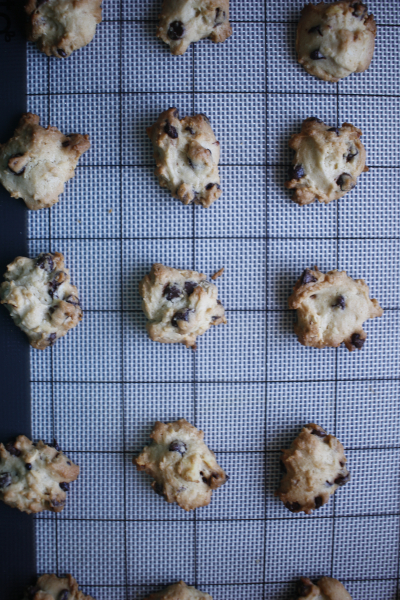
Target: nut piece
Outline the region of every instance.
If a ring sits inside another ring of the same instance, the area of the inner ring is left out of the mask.
[[[150,446],[146,446],[138,457],[132,460],[139,471],[144,471],[154,478],[152,485],[155,492],[163,497],[169,503],[176,503],[187,511],[210,504],[212,491],[226,483],[228,477],[216,461],[215,455],[204,443],[204,433],[182,418],[176,422],[165,424],[157,421],[150,436],[153,442]]]
[[[34,210],[50,207],[58,202],[60,194],[64,193],[64,184],[75,175],[75,168],[81,155],[90,148],[89,135],[74,134],[64,135],[55,127],[49,126],[45,128],[39,125],[40,117],[31,113],[27,113],[22,116],[12,138],[4,144],[0,144],[0,181],[13,198],[22,198],[29,209]]]
[[[158,592],[151,594],[144,599],[146,600],[212,600],[211,596],[191,586],[189,586],[182,581],[173,584]]]
[[[91,596],[87,596],[80,591],[76,580],[70,575],[60,578],[53,574],[46,574],[39,578],[35,586],[28,587],[24,596],[23,600],[95,600]]]
[[[314,585],[310,579],[303,577],[302,576],[297,586],[297,600],[353,600],[345,588],[342,583],[335,579],[330,577],[323,577]]]
[[[344,343],[349,351],[362,348],[367,336],[362,326],[365,321],[383,315],[383,310],[376,299],[370,299],[368,286],[363,279],[352,280],[344,271],[333,270],[324,275],[315,266],[314,270],[306,269],[295,285],[294,291],[288,300],[289,308],[297,310],[297,323],[293,326],[299,342],[305,346],[311,346],[316,348],[337,347]]]
[[[344,454],[344,448],[337,438],[328,434],[318,425],[311,423],[303,428],[288,450],[282,450],[283,454],[281,458],[281,468],[284,474],[281,480],[279,488],[275,493],[289,510],[294,513],[303,512],[308,514],[326,504],[339,486],[346,484],[350,478],[350,474],[345,466],[347,460]]]

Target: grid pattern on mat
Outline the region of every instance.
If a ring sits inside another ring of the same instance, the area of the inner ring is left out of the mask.
[[[232,0],[233,37],[220,46],[205,40],[191,47],[183,57],[173,57],[154,35],[159,3],[104,0],[104,19],[92,44],[67,60],[48,59],[29,45],[29,109],[65,132],[90,133],[92,148],[82,159],[60,202],[53,209],[30,213],[30,252],[63,251],[83,300],[84,321],[50,350],[31,353],[33,425],[34,438],[55,439],[81,467],[81,478],[72,488],[67,509],[58,515],[42,514],[36,519],[38,572],[73,573],[85,591],[99,600],[134,600],[180,578],[219,599],[291,599],[297,577],[331,575],[343,581],[355,600],[398,600],[400,500],[399,461],[400,389],[399,366],[400,111],[399,66],[400,5],[397,0],[368,2],[378,24],[377,48],[370,70],[333,85],[314,79],[298,66],[294,53],[295,30],[303,0],[281,3],[274,0]],[[292,333],[293,317],[285,302],[303,267],[317,264],[322,269],[345,268],[352,277],[364,277],[386,311],[384,317],[367,323],[368,340],[362,352],[349,354],[344,348],[321,351],[300,347]],[[218,283],[230,323],[201,337],[198,352],[150,342],[146,336],[136,284],[154,261],[211,273],[224,265],[227,270]],[[213,495],[212,505],[188,514],[164,502],[151,491],[148,477],[135,471],[130,460],[145,445],[155,419],[169,421],[183,417],[206,431],[206,440],[232,479]],[[210,210],[183,206],[158,187],[153,172],[152,150],[144,130],[168,106],[177,106],[182,114],[207,113],[221,146],[222,197]],[[353,191],[338,202],[301,208],[292,203],[283,185],[291,157],[286,140],[312,114],[334,125],[349,121],[362,129],[370,168]],[[353,479],[324,507],[310,516],[291,515],[272,494],[279,479],[279,451],[311,420],[338,436],[345,446]]]

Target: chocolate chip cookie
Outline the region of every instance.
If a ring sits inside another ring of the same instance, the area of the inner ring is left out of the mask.
[[[160,422],[156,423],[150,436],[153,441],[151,445],[146,447],[138,457],[132,460],[139,471],[144,471],[154,478],[152,485],[155,492],[161,496],[169,503],[176,503],[187,512],[199,507],[207,506],[211,502],[212,491],[226,483],[228,477],[223,470],[217,463],[214,453],[204,443],[204,433],[183,419],[176,422],[165,424]]]
[[[9,311],[14,322],[28,337],[30,343],[34,348],[42,350],[52,345],[60,338],[77,325],[82,318],[82,313],[77,288],[70,283],[69,269],[64,267],[64,256],[59,252],[43,253],[34,259],[18,257],[7,266],[7,271],[4,275],[5,280],[0,287],[0,301]]]
[[[155,124],[147,128],[147,133],[152,142],[157,167],[155,173],[161,186],[169,189],[174,197],[180,200],[183,204],[187,205],[193,202],[207,208],[222,194],[218,169],[220,154],[220,144],[216,139],[208,119],[205,115],[200,114],[192,117],[185,117],[180,120],[178,110],[173,107],[161,113]]]
[[[180,270],[155,263],[152,267],[151,272],[143,278],[139,285],[139,292],[143,299],[142,308],[148,320],[146,327],[150,338],[154,341],[165,343],[182,343],[188,348],[196,349],[196,338],[203,334],[212,326],[227,323],[224,307],[218,299],[218,290],[215,284],[208,282],[204,274],[189,270]]]
[[[297,600],[352,600],[351,596],[346,590],[342,583],[336,579],[329,577],[323,577],[314,585],[310,579],[302,577],[297,586]]]
[[[198,590],[194,587],[186,585],[183,581],[174,584],[167,587],[161,591],[151,594],[144,599],[146,600],[212,600],[211,596],[205,593]]]
[[[297,310],[297,323],[293,326],[299,342],[305,346],[311,346],[316,348],[337,347],[344,343],[349,351],[363,348],[367,335],[362,326],[365,321],[383,315],[383,310],[376,299],[370,299],[368,286],[363,279],[354,280],[347,275],[345,271],[334,270],[324,274],[314,266],[314,270],[306,269],[294,286],[294,291],[288,300],[289,308]]]
[[[102,21],[102,0],[28,0],[25,6],[25,10],[27,17],[27,31],[29,40],[36,43],[38,48],[48,56],[54,56],[58,58],[66,58],[74,51],[89,44],[95,36],[97,24]]]
[[[94,600],[91,596],[87,596],[80,591],[76,580],[70,575],[60,578],[53,574],[48,574],[40,576],[35,586],[30,586],[26,591],[23,600]]]
[[[45,511],[58,512],[63,510],[69,488],[69,484],[77,479],[79,474],[79,466],[75,465],[60,449],[55,441],[53,448],[40,441],[36,444],[23,435],[19,435],[14,443],[0,444],[0,499],[7,504],[29,514]]]
[[[342,0],[332,3],[307,4],[303,9],[301,18],[298,24],[296,46],[298,61],[310,74],[328,82],[335,82],[355,72],[362,72],[369,68],[374,51],[376,32],[376,26],[373,15],[368,15],[366,6],[359,1],[349,0]]]
[[[365,164],[366,158],[365,148],[360,140],[362,134],[361,130],[346,122],[339,128],[328,126],[315,116],[304,120],[300,133],[292,135],[289,141],[289,147],[295,151],[293,165],[289,171],[289,180],[284,185],[289,189],[294,189],[292,200],[301,206],[312,203],[316,200],[326,204],[343,196],[354,188],[357,182],[357,177],[368,169]]]
[[[281,469],[284,473],[278,489],[275,493],[289,510],[294,513],[303,512],[308,514],[327,503],[338,487],[345,485],[350,480],[350,474],[345,465],[347,460],[344,454],[344,448],[337,438],[328,434],[318,425],[312,423],[304,427],[289,449],[282,450],[283,454],[281,458]]]
[[[89,135],[74,134],[64,135],[55,127],[49,126],[45,128],[39,125],[40,117],[31,113],[27,113],[21,118],[13,137],[4,144],[0,145],[0,181],[13,198],[22,198],[29,209],[34,210],[50,207],[59,201],[59,196],[64,190],[64,184],[75,175],[75,168],[81,155],[90,148]]]
[[[217,43],[225,41],[233,32],[229,23],[229,0],[163,0],[162,10],[159,16],[159,25],[157,31],[157,36],[170,46],[171,53],[175,55],[183,55],[192,42],[196,42],[204,38],[208,38],[213,42]]]

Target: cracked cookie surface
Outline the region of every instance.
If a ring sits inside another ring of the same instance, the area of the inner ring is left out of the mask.
[[[159,16],[159,25],[157,31],[157,36],[170,46],[171,54],[182,56],[192,42],[196,42],[204,38],[208,38],[213,42],[217,43],[225,41],[233,32],[229,23],[229,0],[163,0],[162,10]]]
[[[150,436],[153,441],[150,446],[146,446],[138,457],[132,460],[139,471],[144,471],[154,478],[152,485],[154,491],[170,503],[176,503],[182,508],[187,511],[200,507],[206,506],[210,503],[213,490],[223,485],[229,478],[218,464],[214,454],[204,443],[204,433],[193,426],[183,418],[173,423],[164,424],[160,422],[156,423]]]
[[[63,134],[55,127],[49,126],[45,128],[39,125],[40,117],[31,113],[27,113],[21,117],[19,124],[12,138],[4,144],[0,144],[0,181],[13,198],[22,198],[29,209],[34,210],[50,207],[59,201],[59,195],[63,193],[65,183],[75,176],[75,168],[81,155],[90,148],[89,135],[73,134],[67,136]]]
[[[91,42],[95,35],[97,25],[102,21],[102,0],[27,0],[25,10],[28,20],[27,30],[29,41],[35,42],[38,48],[48,56],[54,56],[58,58],[66,58],[74,51],[85,46]]]
[[[282,478],[278,489],[275,493],[289,510],[294,513],[303,512],[308,514],[326,504],[337,489],[349,481],[350,475],[345,465],[347,460],[344,454],[344,449],[339,440],[314,423],[312,423],[304,427],[289,449],[282,450],[281,463],[281,468],[284,474]]]
[[[22,600],[95,600],[90,596],[85,594],[79,590],[79,587],[76,581],[71,575],[67,575],[64,577],[58,577],[53,574],[45,574],[40,577],[37,582],[36,585],[28,587]]]
[[[370,299],[368,286],[363,279],[354,280],[347,275],[345,271],[334,270],[324,274],[314,266],[314,270],[306,269],[294,286],[292,295],[288,299],[289,308],[297,310],[297,323],[293,326],[299,342],[305,346],[311,346],[316,348],[337,347],[344,343],[349,351],[362,348],[368,335],[363,329],[363,323],[369,319],[382,316],[383,310],[376,299]]]
[[[173,584],[158,592],[151,594],[144,599],[147,600],[212,600],[212,597],[209,595],[196,589],[195,587],[186,585],[182,580],[180,582]]]
[[[146,327],[150,338],[154,341],[165,343],[182,343],[188,348],[196,348],[196,339],[203,334],[212,326],[227,323],[224,307],[218,299],[218,290],[215,284],[208,282],[205,275],[195,271],[174,269],[157,263],[152,266],[151,272],[143,278],[139,285],[139,292],[143,299],[142,308],[148,320]]]
[[[220,144],[216,139],[207,117],[201,114],[180,119],[177,108],[171,108],[161,113],[155,124],[147,128],[147,133],[153,145],[155,162],[157,166],[155,173],[159,181],[160,186],[168,188],[174,197],[180,200],[183,204],[187,205],[193,202],[207,208],[222,194],[218,169],[220,154]]]
[[[299,63],[312,75],[329,82],[335,82],[355,72],[362,72],[369,68],[374,51],[376,32],[376,26],[373,15],[368,15],[366,6],[359,2],[351,0],[343,1],[329,3],[308,4],[303,8],[297,31],[296,48]]]
[[[300,133],[292,135],[289,141],[289,147],[295,151],[292,167],[289,172],[289,180],[284,185],[289,189],[294,189],[292,200],[301,206],[312,203],[316,200],[326,204],[343,196],[354,188],[357,182],[357,177],[363,172],[368,170],[365,164],[366,158],[365,148],[360,140],[362,134],[361,130],[348,123],[344,123],[341,128],[331,127],[315,117],[310,117],[303,122]]]
[[[45,511],[58,512],[63,510],[69,488],[69,484],[77,479],[79,474],[79,466],[75,465],[59,448],[55,442],[55,447],[47,446],[41,441],[34,445],[25,435],[19,435],[14,443],[0,444],[0,499],[7,504],[29,514]]]
[[[69,269],[64,267],[64,256],[59,252],[43,253],[34,259],[18,257],[7,266],[7,271],[4,275],[5,280],[0,287],[0,301],[9,311],[14,322],[27,336],[31,345],[35,348],[42,350],[52,345],[60,338],[77,325],[82,318],[82,313],[77,288],[70,283]]]
[[[297,600],[353,600],[341,582],[336,579],[329,577],[322,577],[315,585],[309,578],[302,577],[297,586]]]

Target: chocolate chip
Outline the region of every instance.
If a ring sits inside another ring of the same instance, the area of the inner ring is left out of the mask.
[[[360,334],[356,333],[352,335],[351,340],[352,345],[357,349],[361,349],[363,346],[365,342],[365,338],[361,338]]]
[[[56,340],[57,335],[56,333],[52,333],[48,336],[48,340],[51,346]]]
[[[194,165],[190,158],[188,156],[188,160],[189,166],[193,169],[194,169]]]
[[[297,583],[296,588],[296,594],[300,597],[306,597],[312,590],[312,584],[307,582],[308,581],[303,578]]]
[[[327,433],[325,431],[317,429],[313,429],[311,432],[311,434],[316,436],[322,438],[326,437]]]
[[[69,596],[69,590],[67,589],[65,589],[60,592],[60,594],[58,600],[68,600]]]
[[[172,452],[177,452],[181,454],[183,456],[187,450],[187,448],[184,442],[178,440],[172,441],[169,446],[169,451]]]
[[[279,464],[280,470],[281,472],[286,474],[287,472],[286,466],[284,464],[282,460],[283,459],[280,459]]]
[[[195,133],[195,130],[188,126],[188,127],[185,128],[185,131],[187,131],[192,135],[196,134]]]
[[[70,142],[72,141],[68,140],[62,143],[62,147],[67,147],[72,143]]]
[[[189,318],[190,309],[185,309],[182,311],[176,312],[171,321],[171,323],[174,327],[178,327],[177,321],[184,321],[188,322]]]
[[[8,472],[1,475],[0,476],[0,489],[3,488],[8,487],[12,482],[12,478],[11,473],[8,473]]]
[[[325,484],[328,488],[329,487],[333,486],[333,483],[332,483],[328,481],[326,481]]]
[[[355,183],[351,175],[347,173],[344,173],[340,175],[336,181],[338,186],[339,186],[342,191],[349,191],[355,187]]]
[[[26,164],[22,169],[18,171],[14,171],[9,165],[8,168],[8,169],[13,175],[20,176],[23,174],[26,168]],[[8,165],[12,159],[18,158],[23,156],[23,154],[15,154],[9,158]]]
[[[179,113],[178,109],[175,108],[173,112],[173,116],[174,118],[178,118],[179,117]]]
[[[173,21],[175,22],[170,23],[167,34],[170,39],[175,41],[176,40],[180,39],[184,36],[185,32],[185,28],[182,22],[178,21]]]
[[[294,503],[287,502],[286,504],[285,502],[285,506],[289,511],[293,512],[297,512],[301,509],[301,505],[297,502],[292,502]]]
[[[62,271],[58,271],[53,278],[49,283],[49,294],[52,298],[56,297],[57,299],[57,289],[65,282],[67,278],[67,274],[66,273]]]
[[[221,317],[217,315],[213,316],[212,317],[212,321],[214,322]]]
[[[314,500],[315,504],[315,508],[317,509],[321,507],[323,503],[323,499],[322,496],[318,496],[317,498],[316,496]]]
[[[184,288],[188,296],[190,296],[193,292],[195,288],[196,288],[198,284],[195,282],[191,281],[187,281],[184,285]]]
[[[217,304],[222,306],[222,302],[218,299],[217,300]]]
[[[65,482],[61,482],[60,484],[59,482],[59,486],[64,492],[68,492],[69,490],[69,483]]]
[[[67,54],[63,49],[59,48],[57,49],[57,53],[58,53],[60,57],[64,58],[67,57]]]
[[[321,29],[319,25],[317,25],[308,30],[308,33],[317,33],[321,36],[323,36]]]
[[[342,486],[346,484],[350,479],[350,473],[346,474],[348,475],[340,475],[335,478],[334,483],[338,485],[338,486]]]
[[[288,174],[289,178],[298,180],[305,176],[305,172],[303,166],[300,164],[301,165],[297,165],[290,167]]]
[[[13,456],[18,457],[21,455],[21,451],[18,449],[10,442],[5,445],[5,449]]]
[[[361,20],[364,18],[367,13],[367,7],[361,3],[360,2],[356,2],[351,5],[353,9],[353,16]]]
[[[341,295],[337,297],[336,302],[336,303],[331,306],[334,307],[339,307],[343,310],[344,310],[346,305],[345,302],[345,298]]]
[[[51,501],[51,505],[56,508],[62,506],[64,506],[64,501],[59,501],[55,499],[54,499],[52,500]]]
[[[303,285],[313,282],[315,282],[318,280],[314,276],[309,269],[305,269],[300,279],[300,284]]]
[[[211,189],[215,186],[218,188],[216,189],[220,189],[220,185],[216,183],[210,183],[205,186],[206,191]]]
[[[164,128],[164,132],[170,137],[173,139],[179,138],[178,137],[178,133],[175,127],[173,126],[167,121]]]
[[[163,297],[164,295],[168,301],[171,301],[176,298],[180,297],[181,293],[181,290],[174,284],[168,284],[164,289],[163,293]]]
[[[339,463],[341,467],[344,467],[345,463],[345,462],[340,461]]]
[[[351,162],[354,157],[358,155],[358,151],[356,147],[354,146],[350,146],[348,154],[343,156],[345,157],[347,162]]]
[[[331,132],[335,132],[338,137],[340,134],[339,129],[335,127],[332,127],[327,130],[327,131]]]
[[[310,117],[306,119],[305,122],[313,122],[322,123],[324,122],[320,119],[316,117]]]
[[[26,463],[25,466],[28,471],[30,471],[32,468],[32,464],[30,463]]]
[[[164,490],[163,485],[158,482],[156,482],[153,484],[153,488],[155,492],[155,493],[161,496],[164,496]]]
[[[71,295],[66,298],[65,299],[66,302],[71,304],[75,306],[79,306],[80,304],[79,298],[73,295]]]
[[[321,60],[326,58],[322,55],[322,54],[318,48],[310,53],[310,58],[313,60]]]
[[[42,253],[44,254],[40,254],[36,262],[36,267],[43,269],[47,272],[49,272],[53,271],[54,267],[53,255],[49,253]]]

